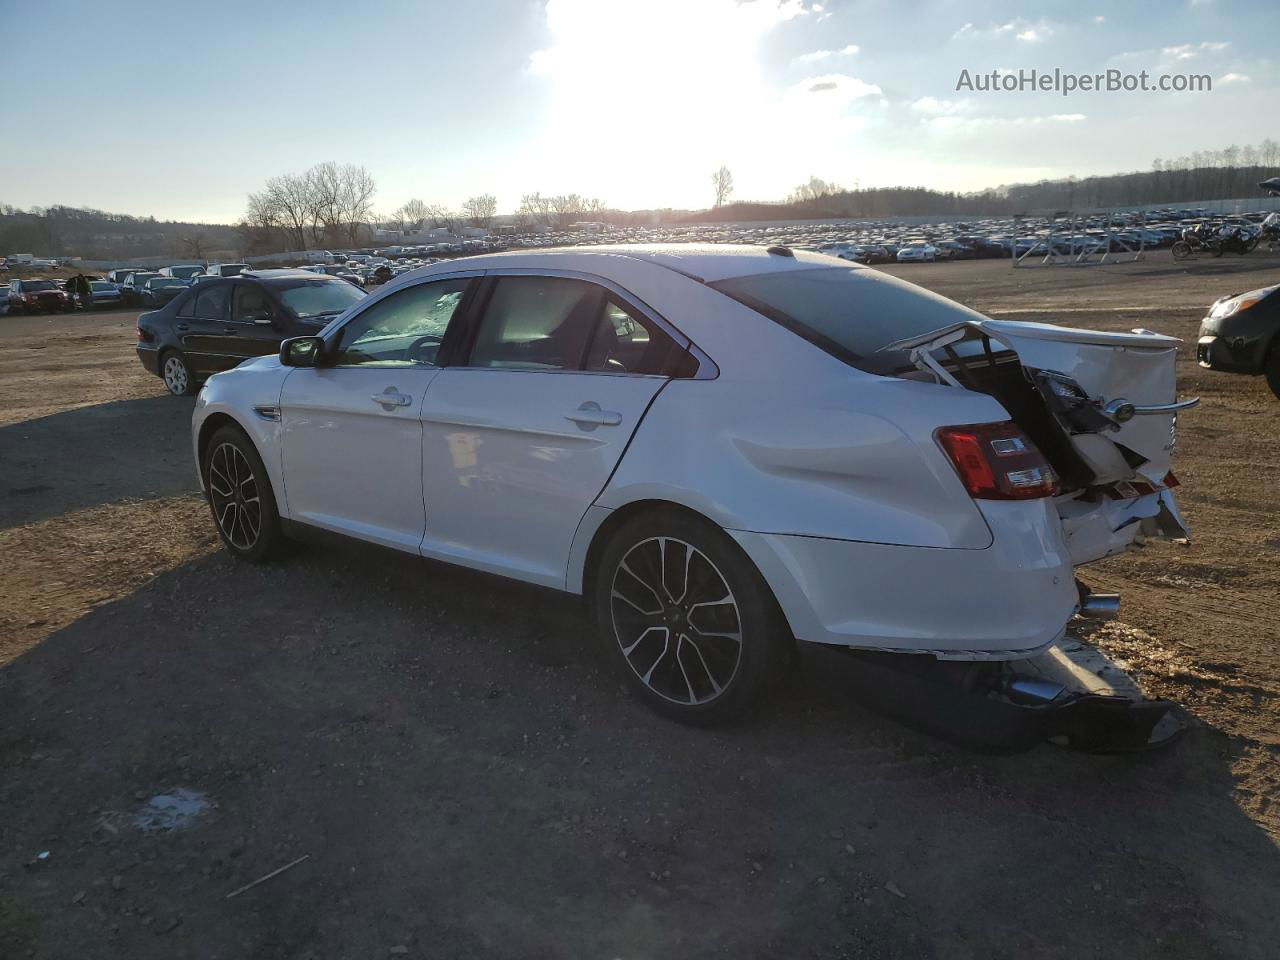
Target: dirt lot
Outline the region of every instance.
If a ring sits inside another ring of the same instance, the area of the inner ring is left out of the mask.
[[[663,722],[628,700],[605,669],[577,605],[557,595],[366,548],[311,547],[265,569],[236,565],[217,549],[188,457],[189,400],[169,399],[133,358],[131,313],[71,317],[0,319],[0,686],[0,957],[261,958],[442,957],[1232,957],[1275,958],[1280,940],[1280,518],[1280,407],[1259,380],[1199,371],[1189,349],[1180,364],[1182,390],[1205,401],[1179,423],[1180,497],[1195,540],[1114,559],[1087,572],[1092,585],[1124,594],[1123,620],[1095,634],[1100,645],[1129,664],[1150,691],[1186,703],[1197,724],[1179,744],[1156,755],[1091,757],[1045,746],[1019,756],[983,756],[925,736],[865,709],[815,653],[759,718],[730,730],[694,731]],[[902,267],[894,271],[995,315],[1121,330],[1141,325],[1193,340],[1202,307],[1218,295],[1280,280],[1280,258],[1198,262],[1184,269],[1159,256],[1141,265],[1074,271],[1012,271],[1006,261]],[[234,897],[237,888],[304,857],[288,870]],[[169,795],[181,809],[157,810],[155,796]]]

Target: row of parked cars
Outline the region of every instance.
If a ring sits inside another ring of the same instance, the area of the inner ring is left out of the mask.
[[[655,227],[622,227],[523,235],[509,239],[511,248],[525,248],[626,243],[725,243],[786,246],[790,248],[817,251],[868,264],[992,258],[1055,253],[1074,253],[1166,248],[1173,246],[1187,226],[1224,219],[1204,208],[1170,207],[1139,214],[1102,214],[1075,219],[1069,232],[1047,217],[1019,217],[978,218],[961,221],[910,224],[889,220],[853,220],[795,224],[763,225],[703,224]],[[1267,214],[1262,210],[1228,218],[1229,222],[1255,228]]]

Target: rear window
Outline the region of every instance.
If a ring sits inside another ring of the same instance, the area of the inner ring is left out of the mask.
[[[865,368],[881,368],[884,364],[867,359],[888,344],[932,331],[961,321],[983,319],[981,315],[955,302],[878,271],[866,268],[824,268],[778,272],[740,277],[711,283],[712,287],[777,322],[844,361]]]
[[[58,289],[53,282],[45,280],[46,281],[23,281],[21,288],[24,292],[35,292],[55,290]]]

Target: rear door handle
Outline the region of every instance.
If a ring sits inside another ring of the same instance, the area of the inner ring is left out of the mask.
[[[185,324],[178,324],[175,329],[180,332],[186,332],[190,330],[189,325]]]
[[[412,397],[398,392],[394,387],[389,387],[383,393],[372,395],[371,399],[388,410],[395,407],[404,407],[410,405],[413,401]]]
[[[602,409],[599,404],[593,401],[586,401],[577,410],[565,415],[565,419],[575,423],[585,430],[592,430],[600,426],[612,426],[619,425],[622,421],[622,413]]]

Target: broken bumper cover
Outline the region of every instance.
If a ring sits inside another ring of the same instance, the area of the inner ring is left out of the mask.
[[[789,535],[729,531],[769,582],[794,634],[799,640],[868,650],[926,653],[945,660],[1008,660],[1033,655],[1060,638],[1079,601],[1069,556],[1062,542],[1059,520],[1050,500],[983,504],[983,512],[996,535],[993,545],[982,550],[909,547]]]
[[[1181,708],[1165,700],[1147,700],[1129,677],[1094,648],[1070,636],[1036,657],[998,664],[963,664],[932,659],[803,644],[801,655],[819,669],[820,682],[855,695],[860,703],[940,739],[985,752],[1019,753],[1046,741],[1070,749],[1091,752],[1131,752],[1157,749],[1173,743],[1190,725]]]

